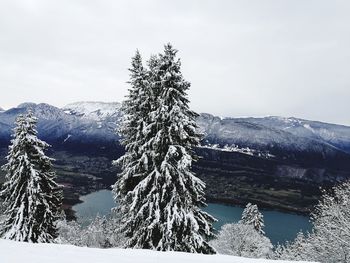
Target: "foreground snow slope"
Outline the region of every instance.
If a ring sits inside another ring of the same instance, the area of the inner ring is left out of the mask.
[[[173,252],[159,252],[148,250],[114,249],[85,248],[68,245],[46,244],[35,244],[11,241],[0,239],[0,263],[19,263],[23,262],[28,263],[81,263],[103,263],[107,262],[128,263],[136,262],[149,263],[165,262],[168,263],[218,263],[216,262],[225,263],[280,263],[288,261],[274,261],[259,259],[252,259],[229,256],[221,255],[208,255]]]

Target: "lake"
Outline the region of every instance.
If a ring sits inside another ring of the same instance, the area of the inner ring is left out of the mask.
[[[293,214],[270,210],[260,210],[264,217],[266,237],[269,237],[273,244],[282,243],[293,240],[300,230],[304,232],[311,230],[311,224],[309,221],[309,217],[300,215]],[[85,225],[98,214],[101,215],[108,215],[112,207],[116,205],[114,201],[110,190],[102,190],[83,196],[79,199],[83,202],[73,206],[73,210],[76,211],[76,214],[78,221]],[[243,208],[236,206],[225,205],[223,204],[209,203],[207,208],[202,209],[214,216],[219,221],[214,224],[214,226],[218,231],[223,224],[238,222],[240,220]]]

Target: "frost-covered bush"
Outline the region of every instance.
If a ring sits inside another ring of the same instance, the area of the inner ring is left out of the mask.
[[[350,182],[346,182],[334,188],[332,193],[325,193],[312,215],[313,231],[305,236],[299,235],[294,241],[278,248],[275,253],[277,259],[306,260],[333,263],[337,262],[346,263],[350,262]]]
[[[111,247],[111,245],[109,241],[109,238],[110,234],[107,227],[108,227],[106,218],[97,216],[88,226],[84,231],[84,240],[86,244],[86,246],[91,247],[100,247],[104,248]]]
[[[68,244],[70,244],[78,246],[84,246],[82,238],[83,239],[81,226],[75,221],[66,221],[65,219],[61,219],[63,220],[58,221],[57,225],[59,234],[58,238],[56,240],[57,243]]]
[[[211,245],[216,249],[218,253],[223,254],[245,257],[256,258],[267,258],[271,253],[273,246],[268,238],[258,233],[252,225],[247,225],[239,223],[237,224],[227,224],[222,227],[216,239],[211,242]]]
[[[296,260],[305,260],[313,258],[312,254],[313,252],[311,239],[312,239],[310,234],[305,235],[301,232],[299,232],[297,236],[293,242],[288,242],[287,240],[286,244],[277,246],[274,252],[274,257],[275,259]]]
[[[97,216],[87,227],[83,227],[75,221],[71,221],[69,222],[64,219],[58,222],[59,236],[56,241],[59,243],[76,245],[77,246],[83,246],[100,248],[117,247],[122,247],[124,240],[120,233],[116,232],[115,229],[117,229],[116,225],[118,222],[114,219],[108,219],[104,217]]]

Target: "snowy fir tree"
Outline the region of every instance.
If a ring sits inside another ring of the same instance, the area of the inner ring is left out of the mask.
[[[113,187],[116,201],[118,205],[113,214],[115,219],[119,220],[121,226],[114,231],[123,233],[130,227],[129,222],[129,212],[132,195],[128,194],[146,176],[148,169],[148,161],[149,157],[144,149],[144,145],[147,141],[145,132],[150,121],[149,114],[154,104],[154,97],[151,91],[149,83],[149,73],[144,67],[142,63],[142,59],[138,50],[132,59],[131,68],[129,69],[130,75],[130,79],[129,83],[131,87],[128,91],[128,94],[122,104],[122,110],[124,114],[122,122],[118,131],[122,137],[121,142],[127,152],[114,163],[121,167],[121,173],[117,176],[121,177]]]
[[[123,111],[124,115],[119,132],[122,135],[121,144],[125,146],[126,152],[123,156],[116,161],[115,164],[121,166],[122,170],[121,174],[119,176],[123,178],[115,186],[116,193],[119,204],[119,209],[124,209],[123,202],[126,193],[135,187],[140,180],[147,166],[147,156],[142,153],[141,147],[145,142],[144,131],[147,125],[148,113],[150,112],[153,102],[150,92],[146,69],[142,66],[142,59],[138,50],[132,60],[132,67],[129,69],[130,73],[130,79],[129,83],[131,87],[125,101],[123,101],[121,110]]]
[[[263,216],[259,211],[257,205],[254,205],[250,203],[248,203],[243,211],[241,221],[240,219],[240,223],[253,226],[257,232],[263,235],[265,234],[263,230],[264,226],[264,223]]]
[[[123,143],[126,149],[126,155],[116,162],[121,164],[122,171],[119,179],[114,187],[116,198],[121,207],[118,211],[121,215],[121,229],[127,238],[126,247],[154,249],[163,251],[170,250],[203,253],[215,253],[214,249],[208,244],[208,240],[214,236],[212,226],[213,218],[208,214],[202,211],[200,207],[205,205],[204,194],[205,184],[195,176],[191,169],[192,162],[197,159],[193,148],[199,145],[201,138],[195,120],[198,115],[189,109],[187,95],[190,84],[184,80],[180,69],[181,65],[176,56],[177,51],[169,44],[165,46],[164,54],[152,57],[148,64],[149,68],[146,75],[142,74],[142,80],[145,75],[148,80],[142,81],[145,97],[135,100],[131,105],[126,104],[126,113],[135,117],[136,121],[125,121],[121,130],[124,137]],[[140,88],[131,73],[131,80],[132,88],[129,92],[129,99],[133,92]],[[135,178],[134,183],[130,183],[130,178]]]
[[[37,120],[30,111],[25,116],[21,115],[16,119],[16,126],[14,130],[14,137],[9,148],[9,153],[7,157],[7,163],[2,167],[6,173],[6,181],[0,194],[5,200],[7,206],[4,213],[5,219],[2,223],[0,229],[0,236],[6,239],[10,239],[18,241],[35,242],[52,242],[57,236],[57,231],[56,222],[60,215],[62,195],[61,191],[55,181],[56,176],[52,168],[51,159],[45,155],[44,151],[49,145],[37,138],[36,124]]]

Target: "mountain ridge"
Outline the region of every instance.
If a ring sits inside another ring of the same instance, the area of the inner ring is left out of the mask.
[[[328,187],[350,178],[350,127],[292,118],[275,117],[255,118],[221,118],[210,114],[202,113],[196,121],[205,136],[200,147],[195,150],[201,159],[193,165],[194,173],[208,185],[206,193],[208,200],[243,205],[250,201],[263,207],[304,213],[308,212],[317,201],[321,193],[320,187]],[[112,166],[112,162],[124,153],[124,149],[119,143],[120,136],[115,131],[123,116],[120,110],[120,103],[78,102],[59,108],[43,103],[36,104],[27,103],[0,113],[0,164],[5,162],[6,149],[9,144],[16,115],[25,113],[30,107],[38,119],[38,136],[53,146],[49,153],[54,159],[61,183],[73,185],[73,188],[66,188],[65,198],[72,198],[68,203],[77,202],[76,193],[85,193],[98,189],[109,187],[116,180],[117,168]]]
[[[197,121],[201,129],[205,134],[205,143],[212,144],[218,144],[222,147],[226,145],[232,146],[237,145],[242,147],[261,148],[266,151],[273,151],[279,147],[288,148],[292,151],[300,151],[317,150],[327,150],[331,155],[335,150],[350,154],[350,127],[344,125],[332,124],[316,121],[312,121],[291,117],[270,116],[259,118],[248,117],[242,118],[227,117],[221,118],[208,113],[201,113]],[[0,122],[3,128],[0,134],[3,137],[12,133],[9,129],[13,124],[17,115],[25,113],[28,109],[32,109],[39,120],[38,129],[46,139],[64,140],[69,134],[72,140],[80,136],[86,137],[91,136],[99,140],[111,141],[119,138],[115,132],[117,124],[122,119],[121,103],[115,102],[82,101],[69,104],[61,108],[44,103],[37,104],[29,102],[23,103],[14,108],[9,109],[0,113]]]

